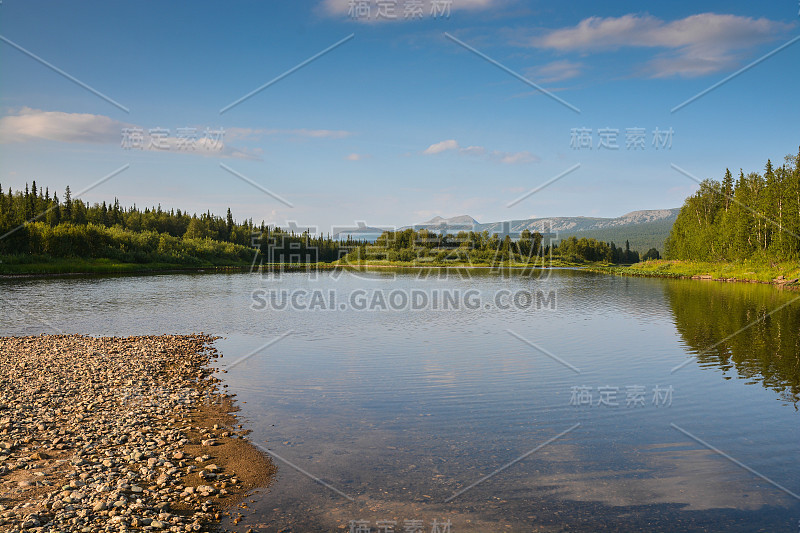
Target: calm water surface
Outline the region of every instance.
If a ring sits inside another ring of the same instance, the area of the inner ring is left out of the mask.
[[[269,448],[280,471],[275,483],[251,497],[249,517],[231,529],[265,531],[347,531],[354,520],[377,531],[379,521],[396,521],[395,532],[417,521],[425,532],[436,531],[435,523],[451,522],[450,531],[798,531],[800,523],[800,413],[800,304],[799,295],[765,286],[615,277],[561,269],[545,276],[480,274],[420,277],[409,273],[320,275],[290,274],[275,280],[247,274],[208,274],[0,281],[2,335],[66,332],[111,335],[203,332],[221,336],[223,378],[239,400],[253,440]],[[461,297],[459,309],[435,308],[355,310],[350,299],[394,290]],[[253,309],[253,290],[334,291],[336,310]],[[501,289],[520,294],[519,305],[500,310],[493,299]],[[462,305],[469,290],[471,306]]]

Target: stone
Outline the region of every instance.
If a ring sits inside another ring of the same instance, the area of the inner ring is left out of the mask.
[[[19,387],[0,387],[0,479],[17,471],[13,484],[6,482],[0,507],[0,531],[65,531],[108,532],[140,530],[198,531],[214,528],[209,522],[220,519],[221,514],[208,497],[226,494],[209,482],[198,488],[186,487],[183,477],[198,470],[210,479],[224,470],[217,464],[207,464],[209,455],[188,456],[185,447],[197,442],[197,435],[202,435],[201,444],[207,447],[223,444],[228,427],[199,427],[187,417],[198,403],[220,397],[218,381],[207,364],[216,356],[207,351],[209,336],[170,336],[123,338],[98,338],[76,335],[41,336],[31,337],[0,337],[0,352],[13,364],[0,366],[0,383],[20,383]],[[171,516],[169,503],[180,504],[181,513]],[[185,362],[174,371],[163,371],[174,366],[178,356]],[[41,509],[43,514],[26,513],[24,509]],[[33,491],[32,487],[47,487],[46,491]]]

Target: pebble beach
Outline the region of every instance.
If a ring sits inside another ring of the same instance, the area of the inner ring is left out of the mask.
[[[237,505],[250,491],[268,485],[275,472],[274,464],[247,440],[245,431],[236,419],[234,399],[225,392],[211,365],[220,356],[213,347],[214,337],[198,335],[99,338],[77,335],[48,335],[25,337],[0,337],[0,530],[14,532],[177,531],[217,531],[220,519],[230,516],[236,523]]]

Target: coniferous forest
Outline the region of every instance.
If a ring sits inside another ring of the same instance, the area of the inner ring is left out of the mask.
[[[121,207],[119,201],[90,204],[73,197],[68,186],[61,197],[34,183],[23,190],[0,189],[0,251],[5,265],[50,263],[69,259],[114,261],[129,264],[157,264],[194,267],[211,266],[243,266],[252,264],[329,263],[342,259],[352,263],[380,260],[401,262],[498,264],[505,263],[537,264],[554,258],[571,263],[598,262],[628,264],[640,261],[640,254],[625,243],[625,247],[592,239],[571,237],[551,243],[540,234],[526,230],[515,238],[482,232],[462,232],[456,235],[411,229],[385,233],[374,243],[313,234],[308,231],[294,232],[250,220],[235,221],[229,208],[224,218],[207,212],[199,216],[176,209]],[[652,248],[642,258],[658,258],[658,251]]]
[[[559,242],[552,242],[540,233],[524,230],[514,238],[509,235],[502,236],[496,233],[468,231],[461,231],[456,234],[434,232],[427,229],[416,230],[409,228],[404,230],[384,232],[372,246],[362,247],[360,260],[386,260],[394,262],[407,262],[416,261],[445,263],[450,262],[459,262],[475,264],[493,264],[511,262],[535,265],[554,258],[571,263],[596,262],[618,263],[635,263],[640,261],[640,253],[631,249],[627,241],[624,249],[613,242],[608,243],[589,238],[570,237]],[[648,254],[658,256],[657,250],[653,249]]]
[[[776,166],[768,159],[763,174],[752,172],[746,175],[740,170],[736,178],[728,168],[721,181],[706,180],[701,183],[698,191],[686,200],[675,222],[665,245],[666,258],[672,259],[719,262],[752,259],[768,261],[792,261],[800,258],[800,149],[796,156],[786,156],[783,165]]]
[[[244,265],[253,262],[256,248],[271,246],[273,256],[311,258],[315,261],[333,261],[339,258],[341,243],[329,237],[315,236],[305,232],[295,233],[247,220],[236,223],[229,208],[225,218],[207,212],[199,216],[178,210],[163,210],[160,205],[152,208],[121,207],[118,200],[90,205],[78,198],[72,198],[70,188],[66,188],[61,199],[55,192],[51,195],[48,188],[39,188],[35,181],[23,191],[4,190],[0,185],[0,251],[6,263],[25,263],[46,261],[53,258],[108,259],[126,263],[159,263],[191,266],[214,265]],[[344,242],[352,247],[355,242]]]

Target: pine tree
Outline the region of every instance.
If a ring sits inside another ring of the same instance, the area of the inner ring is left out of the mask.
[[[230,208],[228,206],[227,210],[226,223],[226,239],[229,240],[232,234],[234,226],[234,222]]]
[[[32,219],[35,220],[41,215],[44,209],[42,206],[43,200],[44,199],[40,199],[41,190],[37,187],[35,179],[32,183],[30,202],[31,202],[31,207]]]
[[[762,247],[766,252],[772,242],[774,234],[778,231],[776,225],[777,214],[776,210],[777,206],[777,182],[776,177],[771,160],[768,159],[763,178],[763,191],[759,204],[759,211],[762,216],[764,231]]]
[[[61,216],[61,212],[58,197],[54,192],[53,200],[53,204],[47,213],[47,217],[46,221],[49,226],[53,227],[57,226],[60,222]]]
[[[68,222],[72,222],[73,218],[72,210],[72,206],[71,191],[68,184],[65,189],[64,202],[64,207],[62,215],[64,221]]]
[[[26,183],[24,197],[24,220],[27,221],[32,219],[33,215],[33,208],[31,199],[30,192],[27,182]]]
[[[726,169],[725,175],[723,179],[723,193],[725,196],[725,211],[728,211],[732,200],[733,192],[733,180],[732,175],[729,169]]]

